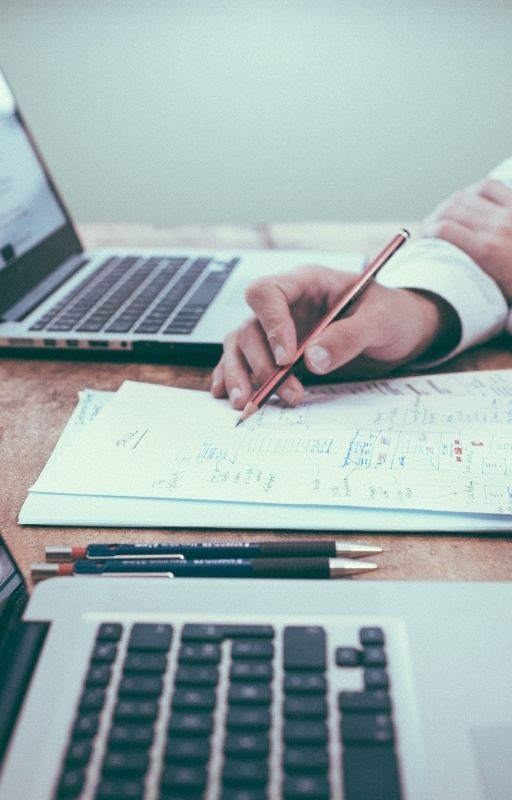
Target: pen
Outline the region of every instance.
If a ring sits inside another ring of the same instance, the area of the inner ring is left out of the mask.
[[[369,286],[378,272],[384,265],[405,242],[409,237],[409,232],[403,228],[363,271],[351,286],[343,292],[338,301],[301,341],[297,348],[293,361],[289,364],[277,368],[262,385],[254,393],[246,405],[236,424],[238,425],[261,408],[302,358],[308,344],[332,322],[340,318],[349,308],[353,303]]]
[[[82,559],[157,558],[190,559],[251,558],[312,557],[361,557],[382,553],[382,548],[375,545],[341,541],[289,540],[283,541],[221,543],[217,542],[181,543],[141,543],[135,544],[127,543],[91,544],[84,546],[49,545],[45,547],[46,560],[53,562],[68,562]]]
[[[55,576],[74,576],[85,575],[134,577],[153,576],[185,577],[240,578],[340,578],[355,574],[375,570],[377,565],[371,562],[332,558],[315,558],[267,559],[238,559],[198,560],[188,561],[156,559],[141,559],[81,560],[71,563],[53,563],[32,564],[31,575],[34,580]]]

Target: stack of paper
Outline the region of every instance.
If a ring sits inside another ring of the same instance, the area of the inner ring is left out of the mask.
[[[312,530],[512,531],[512,374],[512,370],[438,375],[310,388],[304,402],[296,409],[283,408],[276,400],[235,428],[240,413],[204,392],[131,382],[125,382],[116,393],[85,391],[50,460],[30,492],[20,514],[19,523],[61,525],[302,529]]]

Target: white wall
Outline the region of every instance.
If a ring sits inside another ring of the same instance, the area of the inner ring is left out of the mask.
[[[421,217],[447,193],[476,179],[512,152],[512,1],[477,0],[149,0],[0,0],[0,61],[73,214],[80,220],[122,220],[159,223],[385,219],[409,220]]]

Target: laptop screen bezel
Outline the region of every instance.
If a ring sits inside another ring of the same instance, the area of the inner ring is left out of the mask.
[[[15,115],[27,138],[35,156],[43,171],[49,187],[55,198],[65,218],[65,224],[59,228],[13,262],[0,271],[0,315],[16,303],[68,259],[83,252],[83,248],[70,216],[51,176],[41,153],[15,101]],[[3,79],[8,83],[3,72],[0,68]]]

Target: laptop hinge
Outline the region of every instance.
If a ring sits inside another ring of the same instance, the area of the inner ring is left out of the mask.
[[[36,664],[49,627],[49,623],[35,622],[21,622],[11,642],[7,642],[2,654],[5,672],[2,676],[2,683],[0,695],[0,762],[5,751]]]
[[[13,322],[22,320],[27,315],[83,266],[87,261],[82,254],[76,254],[68,259],[48,275],[39,283],[34,286],[31,290],[12,306],[4,311],[2,315],[2,321],[9,321]]]

